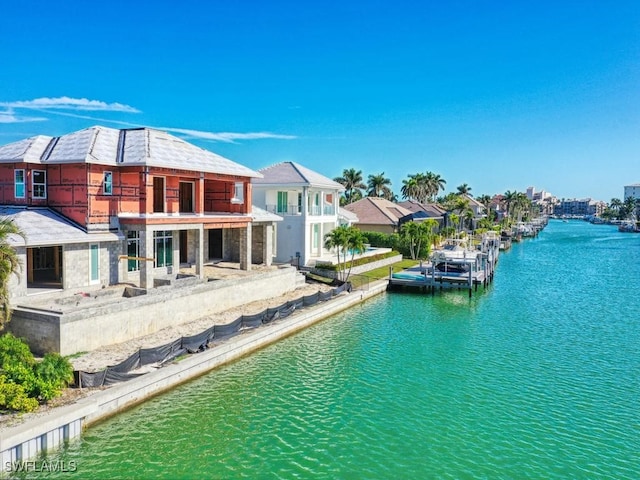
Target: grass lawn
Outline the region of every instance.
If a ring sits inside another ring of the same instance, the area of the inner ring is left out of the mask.
[[[402,261],[383,267],[360,274],[358,275],[369,278],[371,282],[372,281],[388,278],[389,274],[389,268],[392,267],[393,269],[393,273],[418,265],[420,262],[419,260],[403,259]]]

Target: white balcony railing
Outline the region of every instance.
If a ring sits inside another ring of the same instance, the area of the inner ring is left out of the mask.
[[[301,215],[301,207],[297,205],[266,205],[265,209],[269,212],[284,216]]]
[[[302,211],[301,206],[295,205],[280,206],[276,205],[266,205],[265,209],[269,212],[284,216],[301,215]],[[309,206],[308,214],[315,216],[329,216],[337,214],[334,205],[326,205],[322,206],[316,205]]]

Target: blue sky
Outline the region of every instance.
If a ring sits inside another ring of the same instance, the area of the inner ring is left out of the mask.
[[[445,178],[448,192],[467,182],[475,195],[522,191],[531,185],[562,198],[590,197],[606,201],[623,195],[623,185],[640,182],[640,1],[394,1],[325,2],[261,1],[157,1],[152,3],[111,0],[107,2],[24,0],[4,4],[0,50],[0,145],[38,134],[60,135],[98,124],[113,127],[146,126],[160,128],[256,170],[281,161],[295,161],[333,179],[348,167],[362,170],[364,177],[385,172],[396,194],[409,174],[432,171]]]

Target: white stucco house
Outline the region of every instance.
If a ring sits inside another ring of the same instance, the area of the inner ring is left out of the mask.
[[[324,236],[340,225],[353,222],[353,217],[345,214],[339,207],[340,194],[345,190],[342,185],[322,175],[294,162],[283,162],[258,170],[264,177],[252,179],[253,202],[258,207],[283,217],[283,221],[278,224],[275,243],[275,261],[309,266],[314,265],[316,260],[331,253],[324,248]]]

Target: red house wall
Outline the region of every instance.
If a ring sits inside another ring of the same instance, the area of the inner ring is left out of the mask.
[[[179,189],[180,181],[192,182],[194,186],[194,208],[196,213],[223,212],[245,214],[250,212],[251,198],[251,185],[248,178],[206,173],[182,171],[178,173],[174,170],[158,168],[149,168],[145,174],[145,167],[119,167],[80,163],[74,164],[59,164],[45,165],[17,163],[0,165],[0,203],[7,205],[49,206],[75,222],[82,225],[109,223],[109,217],[124,213],[137,214],[153,212],[153,176],[161,176],[165,177],[165,213],[170,214],[179,212]],[[47,183],[45,199],[32,199],[32,170],[45,170]],[[25,198],[16,199],[14,195],[14,169],[25,169]],[[244,203],[230,203],[234,192],[234,184],[239,181],[244,183]],[[112,195],[105,195],[103,183],[105,170],[112,172]]]

